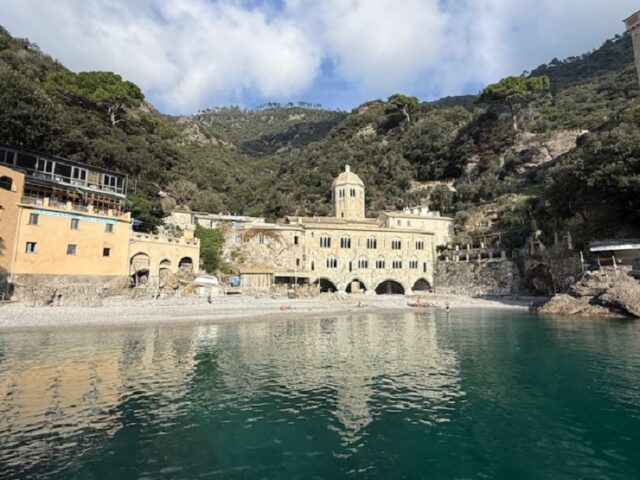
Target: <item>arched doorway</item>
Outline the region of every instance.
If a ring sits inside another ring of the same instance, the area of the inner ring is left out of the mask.
[[[377,295],[390,294],[404,294],[405,290],[403,286],[399,282],[392,280],[387,280],[382,282],[377,286],[375,290]]]
[[[364,283],[360,280],[356,278],[347,284],[346,291],[348,293],[363,293],[367,291],[367,289]]]
[[[171,267],[171,262],[169,259],[165,259],[160,262],[159,271],[159,283],[160,287],[164,286],[169,278],[171,278],[172,274]]]
[[[131,257],[130,264],[130,274],[133,286],[147,285],[149,281],[150,271],[150,258],[148,254],[140,252]]]
[[[194,269],[193,260],[189,257],[184,257],[179,261],[178,266],[178,272],[184,275],[190,275],[194,273]]]
[[[319,287],[321,293],[331,292],[335,292],[338,290],[334,282],[326,278],[320,278],[314,282],[314,285],[320,286]]]
[[[431,292],[432,288],[428,281],[422,278],[417,280],[414,284],[412,288],[412,291],[417,292]]]

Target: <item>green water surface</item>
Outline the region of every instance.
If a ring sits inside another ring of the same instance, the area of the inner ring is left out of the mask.
[[[640,479],[640,322],[620,320],[546,318],[515,312],[462,310],[449,313],[435,312],[297,319],[292,311],[279,320],[216,325],[0,333],[0,478],[127,479]]]

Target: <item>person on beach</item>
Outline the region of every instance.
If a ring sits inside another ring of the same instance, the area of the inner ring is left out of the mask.
[[[446,301],[445,304],[445,309],[448,314],[450,310],[450,305],[448,301]]]

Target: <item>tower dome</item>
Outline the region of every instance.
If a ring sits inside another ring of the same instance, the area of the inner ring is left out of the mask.
[[[345,165],[345,170],[336,177],[332,185],[334,205],[334,213],[337,218],[357,219],[361,219],[365,217],[364,199],[365,199],[365,190],[364,183],[360,177],[351,171],[349,165]]]

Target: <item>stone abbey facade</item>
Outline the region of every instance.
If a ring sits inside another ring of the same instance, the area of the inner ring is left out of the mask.
[[[167,221],[184,228],[197,223],[206,228],[220,228],[225,234],[225,258],[241,276],[244,287],[260,289],[273,284],[317,284],[322,291],[333,291],[379,293],[407,293],[430,290],[433,282],[437,246],[447,244],[453,233],[453,222],[451,218],[443,217],[424,206],[409,208],[402,211],[384,211],[375,218],[365,217],[365,187],[363,181],[348,166],[334,181],[332,187],[334,215],[330,217],[286,217],[270,224],[261,218],[175,211]]]

